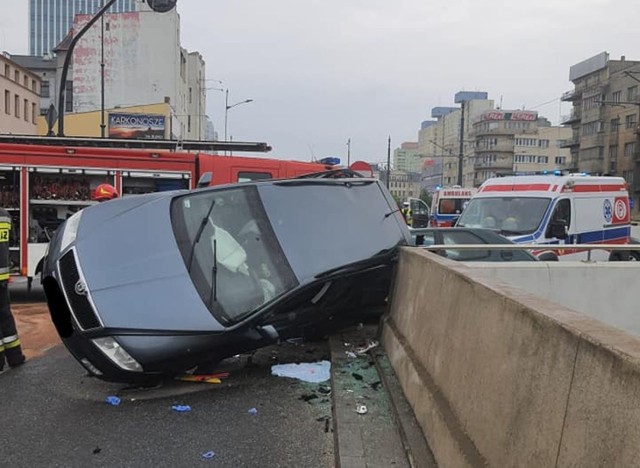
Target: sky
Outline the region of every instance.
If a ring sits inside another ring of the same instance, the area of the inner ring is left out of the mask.
[[[421,122],[430,118],[431,107],[452,105],[456,91],[484,91],[505,109],[525,108],[535,110],[555,123],[571,109],[559,101],[560,94],[574,88],[568,78],[570,66],[606,50],[614,60],[624,55],[630,60],[640,60],[640,29],[635,22],[624,18],[640,18],[640,2],[634,0],[209,0],[177,0],[181,21],[182,46],[201,53],[205,61],[208,87],[229,89],[229,105],[252,98],[253,102],[233,107],[228,114],[228,134],[236,141],[261,141],[272,145],[271,157],[305,160],[337,155],[346,163],[348,139],[351,143],[351,160],[385,161],[389,136],[394,149],[405,141],[417,141]],[[28,53],[27,0],[0,0],[0,49],[17,54]],[[225,107],[223,92],[210,88],[207,92],[207,109],[222,139]]]

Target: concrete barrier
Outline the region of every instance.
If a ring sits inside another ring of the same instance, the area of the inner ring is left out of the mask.
[[[591,318],[492,279],[480,269],[467,267],[417,249],[402,249],[390,309],[383,332],[383,341],[391,362],[438,462],[442,467],[479,466],[513,467],[532,466],[638,466],[640,456],[640,340]]]

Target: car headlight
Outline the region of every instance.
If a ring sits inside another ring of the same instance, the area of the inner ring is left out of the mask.
[[[82,211],[78,211],[73,215],[69,218],[66,221],[62,235],[60,247],[60,250],[63,251],[73,242],[75,241],[77,234],[79,224],[82,215]]]
[[[105,337],[103,338],[99,338],[92,340],[95,345],[113,362],[122,369],[137,372],[142,372],[143,370],[141,365],[123,348],[119,344],[113,337]]]

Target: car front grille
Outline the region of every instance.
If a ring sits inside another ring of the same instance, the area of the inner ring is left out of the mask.
[[[64,290],[72,312],[78,323],[83,330],[89,330],[99,328],[102,326],[100,321],[92,306],[88,296],[88,291],[85,284],[81,279],[73,251],[71,250],[59,259],[59,264],[60,274]]]

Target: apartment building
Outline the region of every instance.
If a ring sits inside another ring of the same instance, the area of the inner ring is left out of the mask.
[[[386,184],[388,175],[389,177],[388,188],[393,197],[399,202],[405,201],[408,198],[418,198],[422,190],[421,175],[414,172],[407,172],[392,168],[388,173],[386,164],[373,164],[372,166],[374,177],[379,179]]]
[[[424,157],[419,151],[418,142],[403,142],[400,147],[394,150],[393,159],[393,167],[400,171],[421,173]]]
[[[475,154],[472,158],[474,171],[473,185],[477,187],[489,178],[509,174],[531,174],[569,169],[570,164],[570,150],[563,148],[572,135],[571,130],[563,127],[552,126],[548,120],[538,116],[538,112],[525,110],[490,110],[482,113],[473,125],[473,133],[475,141]]]
[[[36,135],[36,122],[40,109],[40,78],[35,74],[20,66],[4,55],[0,55],[0,134],[13,134]]]

